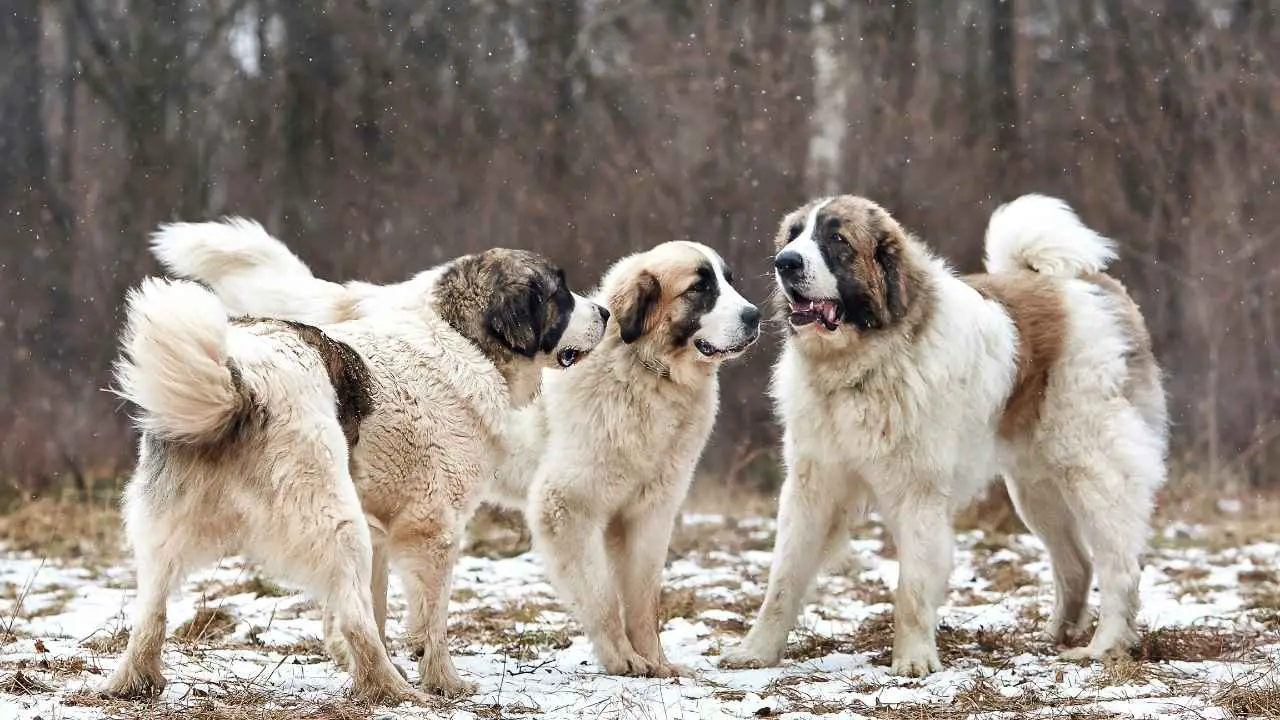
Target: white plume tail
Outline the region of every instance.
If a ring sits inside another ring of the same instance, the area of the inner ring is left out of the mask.
[[[985,265],[988,272],[995,273],[1028,270],[1056,277],[1071,278],[1102,272],[1117,256],[1114,242],[1084,225],[1067,203],[1059,199],[1039,194],[1027,194],[997,208],[990,218],[985,241]]]

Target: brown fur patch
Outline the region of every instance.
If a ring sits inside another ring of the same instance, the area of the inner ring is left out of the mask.
[[[1034,426],[1039,418],[1052,368],[1061,355],[1066,328],[1066,312],[1060,290],[1043,276],[1028,272],[968,275],[961,278],[986,298],[1000,304],[1013,320],[1018,338],[1016,379],[999,424],[999,435],[1008,439]]]
[[[336,414],[349,448],[354,447],[359,439],[359,429],[361,422],[371,414],[375,408],[370,386],[370,372],[363,359],[346,343],[333,339],[316,327],[298,322],[278,319],[249,319],[239,318],[232,321],[241,324],[274,324],[292,331],[306,344],[316,351],[324,365],[336,398]]]

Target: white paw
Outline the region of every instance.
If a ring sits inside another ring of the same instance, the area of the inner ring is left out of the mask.
[[[753,669],[776,666],[780,660],[780,656],[760,653],[744,645],[723,654],[718,664],[720,668],[729,669]]]
[[[935,651],[931,649],[926,651],[920,651],[909,653],[895,653],[891,667],[891,674],[898,676],[911,677],[922,677],[942,669],[942,665]]]

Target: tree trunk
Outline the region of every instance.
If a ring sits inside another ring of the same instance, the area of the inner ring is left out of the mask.
[[[1020,170],[1021,152],[1019,141],[1019,112],[1016,86],[1014,9],[1013,0],[992,0],[989,4],[990,22],[990,58],[991,78],[990,107],[991,119],[994,125],[994,147],[998,164],[996,176],[1001,180],[996,184],[1002,195],[1017,187],[1021,176]]]

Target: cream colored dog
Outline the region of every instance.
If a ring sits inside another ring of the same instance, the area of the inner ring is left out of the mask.
[[[314,285],[306,307],[332,322],[316,327],[285,319],[234,319],[216,295],[193,282],[150,280],[130,295],[118,379],[120,394],[138,406],[142,437],[137,471],[125,491],[126,526],[138,564],[138,606],[126,655],[105,688],[108,694],[136,697],[157,694],[164,686],[160,660],[168,596],[189,570],[229,553],[242,554],[308,588],[330,611],[354,680],[353,695],[368,701],[423,700],[396,671],[381,640],[371,588],[384,587],[387,557],[401,570],[416,619],[415,640],[427,647],[419,666],[422,689],[449,695],[473,693],[474,685],[460,679],[447,652],[446,617],[452,570],[466,523],[479,503],[483,486],[508,448],[505,433],[510,411],[532,400],[543,368],[571,364],[594,348],[604,333],[606,310],[569,292],[560,269],[533,252],[492,250],[460,258],[393,287]],[[170,268],[190,277],[231,279],[256,255],[218,255],[211,265],[208,247],[284,248],[252,222],[168,226],[157,236],[157,250]],[[276,275],[273,282],[287,285],[290,276]]]
[[[742,354],[758,338],[760,313],[733,288],[731,271],[715,252],[699,243],[671,242],[618,261],[606,274],[593,298],[607,304],[614,318],[597,350],[570,374],[545,374],[541,398],[515,416],[525,451],[513,453],[492,492],[494,502],[524,509],[537,552],[542,556],[554,586],[575,610],[607,674],[666,676],[683,672],[667,660],[658,637],[658,605],[662,572],[674,523],[712,429],[718,408],[718,370],[722,362]],[[534,471],[527,458],[541,457]]]
[[[777,543],[764,604],[743,644],[722,658],[724,668],[776,665],[825,548],[847,544],[846,524],[873,507],[891,530],[901,564],[895,603],[892,672],[916,677],[941,668],[934,641],[938,607],[945,599],[953,552],[952,517],[996,476],[1003,473],[1021,517],[1049,548],[1058,600],[1047,633],[1056,642],[1072,639],[1087,628],[1087,597],[1096,565],[1101,592],[1101,618],[1089,645],[1065,651],[1067,658],[1094,658],[1125,650],[1136,638],[1140,552],[1144,547],[1155,491],[1164,482],[1167,441],[1166,401],[1142,315],[1121,285],[1102,271],[1115,254],[1110,242],[1086,227],[1060,200],[1029,194],[995,211],[985,237],[988,274],[959,278],[873,201],[850,196],[817,200],[787,215],[781,224],[775,266],[792,332],[775,370],[772,390],[785,431],[786,480],[781,494]]]

